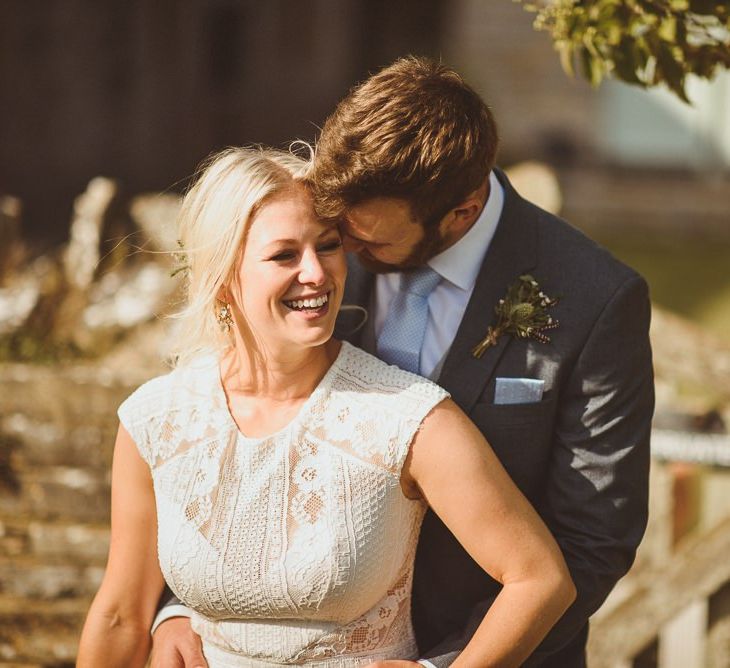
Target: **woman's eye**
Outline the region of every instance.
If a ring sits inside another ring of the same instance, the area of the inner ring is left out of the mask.
[[[291,251],[284,251],[279,253],[278,253],[270,258],[271,261],[282,262],[290,261],[295,258],[295,253]]]

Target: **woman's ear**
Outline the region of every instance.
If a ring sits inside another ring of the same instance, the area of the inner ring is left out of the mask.
[[[227,285],[222,285],[217,292],[216,299],[224,303],[231,303],[230,291]]]

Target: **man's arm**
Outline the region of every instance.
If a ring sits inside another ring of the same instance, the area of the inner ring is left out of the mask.
[[[572,373],[561,404],[554,451],[546,494],[547,508],[545,519],[562,549],[578,591],[578,598],[541,646],[535,657],[558,650],[573,638],[604,601],[616,583],[631,567],[646,526],[648,511],[649,442],[654,405],[653,366],[649,339],[650,305],[646,282],[637,276],[620,287],[595,324]]]
[[[646,525],[648,506],[649,438],[654,404],[653,375],[649,337],[650,305],[646,283],[636,275],[618,289],[596,321],[561,393],[552,458],[548,472],[544,504],[540,511],[562,550],[578,592],[577,599],[527,662],[526,666],[535,665],[567,644],[577,635],[631,565]],[[450,665],[473,632],[491,601],[486,601],[473,611],[469,623],[462,633],[448,638],[424,657],[439,668]]]
[[[158,607],[156,615],[151,628],[150,633],[154,635],[158,627],[164,622],[172,618],[179,617],[190,618],[191,612],[174,594],[166,584],[158,603]]]
[[[157,613],[151,628],[152,640],[151,668],[207,668],[207,663],[203,655],[201,639],[192,629],[190,622],[191,612],[166,586],[159,601]]]

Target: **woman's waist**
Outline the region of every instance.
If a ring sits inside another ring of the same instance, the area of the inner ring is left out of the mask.
[[[328,655],[324,652],[288,657],[270,655],[266,657],[253,657],[221,647],[208,640],[203,639],[203,652],[210,668],[276,668],[288,666],[300,666],[304,665],[308,668],[354,668],[368,665],[375,661],[391,659],[416,660],[418,654],[415,640],[411,638],[406,641],[387,647],[375,650],[355,653],[333,653]]]
[[[305,619],[234,619],[212,620],[198,614],[192,617],[193,629],[202,637],[204,645],[217,654],[222,666],[243,666],[297,665],[304,664],[326,668],[365,664],[380,658],[395,658],[406,659],[416,657],[417,649],[410,617],[410,606],[403,606],[398,610],[383,608],[375,610],[347,624]]]

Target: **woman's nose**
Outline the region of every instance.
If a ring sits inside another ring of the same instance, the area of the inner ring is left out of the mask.
[[[316,251],[309,251],[303,254],[300,269],[300,281],[303,283],[310,283],[316,285],[321,285],[325,280],[325,272],[319,257]]]

